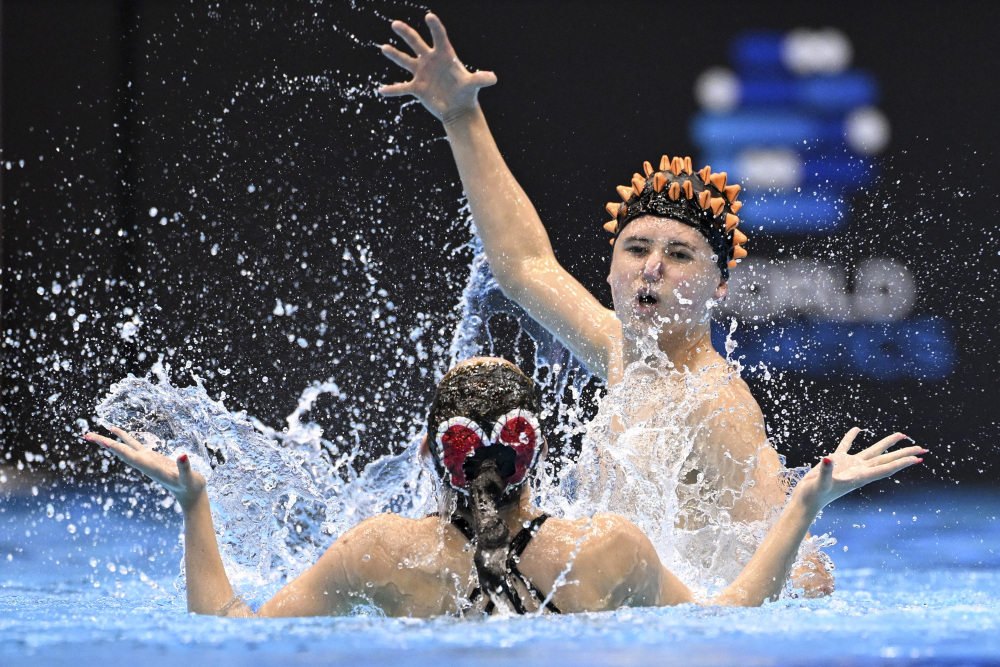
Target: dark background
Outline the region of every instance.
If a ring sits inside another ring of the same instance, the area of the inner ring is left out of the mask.
[[[471,258],[459,184],[441,128],[420,108],[374,97],[375,84],[404,78],[374,47],[392,38],[388,19],[419,21],[425,10],[414,4],[325,2],[244,3],[4,0],[2,26],[3,219],[2,453],[8,465],[71,479],[87,479],[98,471],[78,437],[109,385],[129,373],[143,375],[161,358],[179,385],[201,377],[209,393],[279,429],[306,385],[332,377],[343,395],[322,397],[312,415],[333,441],[362,444],[367,457],[395,448],[419,426],[435,371],[446,367],[455,311]],[[917,315],[938,315],[952,323],[958,364],[951,378],[880,383],[859,376],[749,378],[780,449],[794,466],[813,459],[851,423],[904,431],[933,450],[933,464],[907,479],[993,483],[997,371],[994,290],[998,267],[996,169],[999,52],[992,3],[818,3],[480,2],[434,3],[464,63],[497,72],[501,82],[480,97],[502,151],[546,223],[559,260],[610,306],[603,205],[645,158],[696,152],[688,137],[695,77],[707,67],[727,64],[731,39],[747,28],[838,27],[852,39],[855,65],[876,75],[893,134],[879,180],[861,188],[848,232],[835,239],[754,238],[751,253],[815,256],[836,251],[846,265],[868,254],[903,260],[918,279]],[[140,321],[135,337],[121,336],[121,325],[135,317]],[[294,313],[275,315],[278,300],[298,307]]]

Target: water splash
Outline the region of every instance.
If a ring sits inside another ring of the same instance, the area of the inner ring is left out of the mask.
[[[644,361],[628,366],[622,381],[608,389],[593,420],[588,421],[579,404],[592,377],[556,339],[500,294],[478,241],[473,240],[469,278],[457,307],[449,366],[471,357],[495,352],[489,326],[492,317],[503,314],[517,318],[533,345],[532,371],[547,397],[543,414],[552,450],[532,485],[540,506],[555,516],[574,518],[610,511],[631,519],[651,538],[665,564],[703,595],[730,582],[748,560],[777,514],[777,509],[762,521],[742,521],[730,514],[737,502],[752,494],[756,457],[741,462],[728,458],[708,463],[697,454],[698,439],[722,410],[709,411],[720,391],[738,379],[739,368],[724,364],[697,372],[679,370],[651,343]],[[389,510],[415,519],[437,509],[438,495],[431,473],[426,475],[419,456],[420,431],[414,432],[400,452],[361,466],[366,442],[360,438],[339,443],[325,438],[323,428],[304,418],[322,395],[349,400],[333,380],[313,383],[303,391],[282,432],[226,408],[221,401],[211,400],[201,383],[184,389],[172,386],[162,366],[157,368],[159,382],[131,377],[116,383],[98,408],[99,423],[141,434],[166,456],[187,452],[206,475],[223,552],[237,586],[273,588],[312,564],[335,538],[364,518]],[[568,444],[582,435],[581,453]],[[803,556],[818,548],[810,543]]]
[[[148,445],[171,459],[187,452],[195,469],[205,475],[221,549],[232,583],[239,589],[271,591],[313,564],[334,539],[361,520],[390,508],[404,515],[420,516],[435,495],[419,464],[415,442],[400,455],[379,459],[357,474],[352,466],[357,450],[341,451],[336,444],[324,438],[320,426],[301,420],[321,393],[338,393],[336,383],[317,383],[304,390],[295,412],[288,417],[288,429],[279,433],[247,418],[245,414],[228,411],[222,402],[209,397],[200,381],[193,387],[177,388],[162,376],[159,381],[131,376],[115,384],[97,407],[98,423],[106,427],[117,426],[131,432]]]
[[[594,419],[589,421],[579,408],[587,383],[593,379],[586,369],[548,332],[502,295],[491,274],[478,241],[473,242],[476,255],[460,305],[462,316],[453,338],[452,362],[495,350],[488,323],[498,314],[511,314],[534,345],[533,372],[548,399],[545,406],[552,461],[541,469],[533,487],[540,505],[555,517],[578,518],[601,512],[615,512],[635,522],[650,538],[665,564],[694,588],[706,595],[735,579],[781,511],[779,506],[765,513],[762,520],[746,521],[730,514],[739,500],[759,505],[768,501],[754,497],[753,478],[759,463],[755,455],[742,462],[727,456],[708,461],[697,443],[723,411],[715,407],[719,392],[738,380],[743,366],[734,358],[737,321],[732,318],[725,346],[726,363],[693,372],[679,369],[657,348],[655,334],[639,340],[645,359],[628,367],[621,382],[607,388]],[[798,564],[835,540],[822,536],[808,539],[800,551]],[[787,470],[780,483],[789,490],[809,468]],[[583,434],[579,453],[566,444]]]

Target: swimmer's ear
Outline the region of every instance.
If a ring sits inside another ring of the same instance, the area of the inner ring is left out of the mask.
[[[427,435],[425,434],[422,439],[419,448],[419,452],[421,456],[426,457],[430,457],[430,454]]]

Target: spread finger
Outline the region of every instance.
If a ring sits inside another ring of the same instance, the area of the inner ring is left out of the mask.
[[[401,21],[394,21],[392,24],[393,31],[401,37],[413,50],[415,54],[419,56],[430,52],[431,49],[417,32],[407,24]]]
[[[412,90],[411,84],[407,83],[399,83],[395,84],[390,84],[382,86],[378,89],[379,94],[385,97],[390,97],[401,96],[411,94]]]
[[[852,427],[845,435],[835,451],[835,454],[845,454],[850,450],[855,438],[860,431],[859,427]]]
[[[425,20],[431,34],[433,47],[436,48],[450,48],[450,43],[447,36],[446,30],[438,17],[432,13],[428,13]]]
[[[394,63],[412,73],[416,68],[418,62],[416,58],[405,53],[388,44],[381,46],[381,53]]]
[[[109,430],[119,437],[125,444],[133,449],[139,450],[144,449],[145,446],[121,428],[113,427]]]
[[[906,435],[899,433],[895,433],[883,439],[858,454],[863,459],[870,459],[883,453],[887,449],[899,441],[906,439]]]
[[[919,446],[911,446],[876,456],[870,459],[870,463],[876,466],[887,464],[907,457],[918,457],[923,454],[927,453],[927,450]]]

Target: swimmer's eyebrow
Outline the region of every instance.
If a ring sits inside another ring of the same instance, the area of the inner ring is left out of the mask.
[[[694,252],[696,251],[695,247],[685,242],[678,240],[672,240],[667,243],[667,247],[680,246],[686,248]],[[650,244],[655,242],[651,239],[640,236],[629,236],[625,238],[626,243],[631,241]]]

